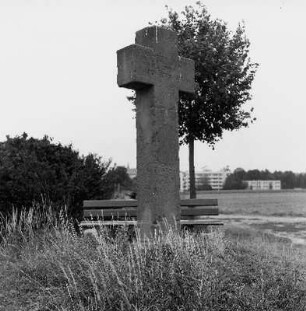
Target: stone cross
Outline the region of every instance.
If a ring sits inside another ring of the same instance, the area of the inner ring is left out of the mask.
[[[138,204],[137,219],[143,234],[150,236],[155,225],[165,219],[172,225],[180,220],[179,173],[178,113],[179,91],[194,93],[194,62],[189,59],[179,57],[177,49],[177,36],[175,32],[154,26],[142,29],[136,33],[135,43],[117,51],[117,59],[118,73],[117,80],[118,86],[136,90],[136,118],[137,140],[137,194]]]

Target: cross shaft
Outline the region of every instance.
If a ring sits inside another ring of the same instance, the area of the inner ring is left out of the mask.
[[[192,93],[194,89],[194,62],[189,59],[178,57],[176,32],[154,26],[142,29],[136,33],[136,43],[118,51],[117,50],[118,68],[118,74],[117,81],[119,86],[136,90],[136,117],[137,139],[137,177],[138,219],[143,233],[149,236],[154,225],[166,218],[169,223],[180,220],[179,173],[178,119],[178,111],[179,91]]]

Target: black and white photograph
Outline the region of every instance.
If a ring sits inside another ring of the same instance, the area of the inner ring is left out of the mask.
[[[301,0],[0,0],[0,311],[250,311],[306,311],[306,106],[304,91],[306,80],[306,2]]]

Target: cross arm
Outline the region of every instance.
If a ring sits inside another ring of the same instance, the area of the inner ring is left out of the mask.
[[[117,63],[118,69],[117,80],[118,86],[136,90],[137,90],[153,84],[152,74],[150,72],[150,68],[152,68],[153,50],[150,48],[142,46],[135,44],[133,44],[117,51]]]

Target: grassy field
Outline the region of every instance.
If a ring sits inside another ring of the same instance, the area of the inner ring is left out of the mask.
[[[105,231],[98,237],[78,235],[64,214],[56,217],[48,208],[42,212],[30,212],[2,223],[0,241],[0,311],[44,310],[140,310],[144,311],[161,310],[276,310],[297,311],[306,310],[306,277],[305,250],[297,249],[270,236],[250,231],[242,235],[232,231],[225,234],[221,231],[202,233],[196,235],[189,233],[182,234],[171,230],[145,243],[137,240],[128,243],[124,228],[113,240]]]
[[[306,190],[287,190],[285,191],[219,191],[202,192],[198,193],[198,198],[217,198],[221,215],[217,217],[224,223],[225,230],[237,230],[243,232],[247,232],[248,230],[255,229],[263,233],[268,233],[273,234],[283,239],[288,239],[297,245],[306,246]]]
[[[198,193],[198,198],[214,198],[218,199],[219,206],[221,214],[239,214],[250,215],[255,214],[269,216],[306,216],[306,190],[296,191],[292,190],[286,191],[260,191],[262,192],[252,191],[203,191]],[[188,194],[183,194],[183,198],[188,197]]]

